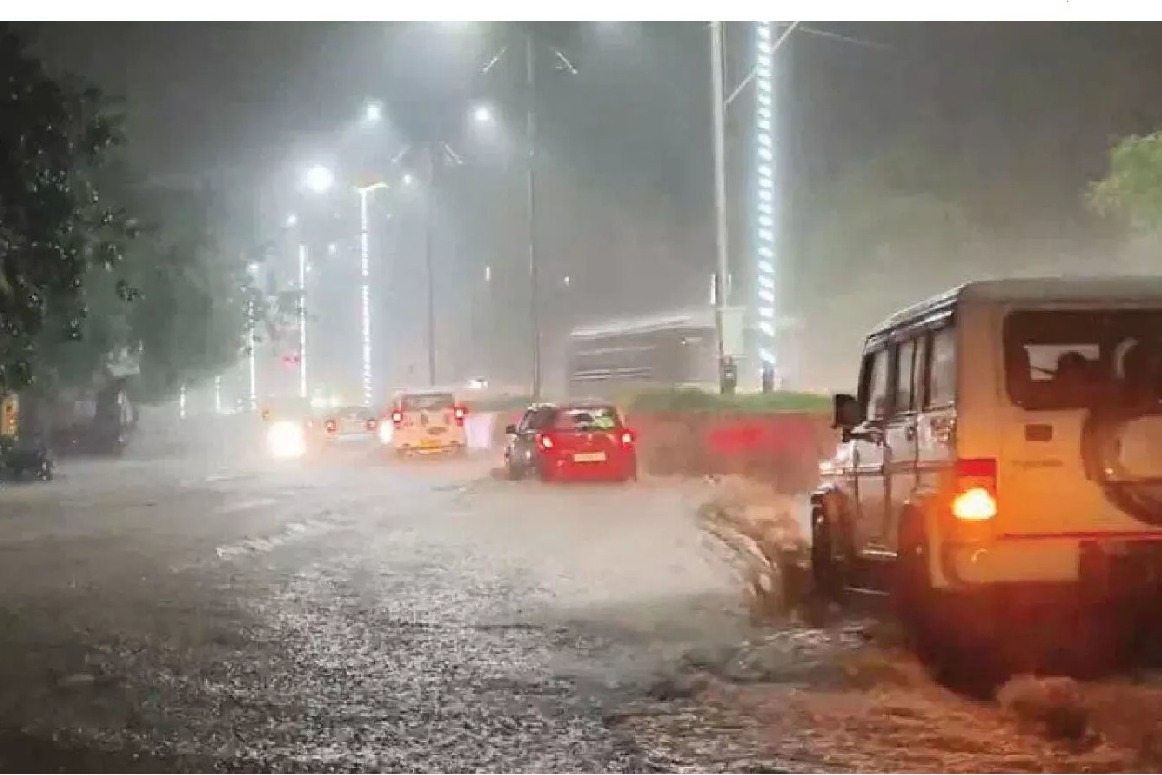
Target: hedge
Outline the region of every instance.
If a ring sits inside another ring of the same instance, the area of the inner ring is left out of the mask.
[[[627,404],[631,412],[696,412],[752,414],[781,413],[826,413],[831,411],[831,396],[788,391],[726,395],[712,393],[693,388],[681,388],[665,390],[650,390],[638,392]]]
[[[829,413],[831,409],[831,397],[826,395],[785,391],[764,394],[760,393],[738,394],[731,396],[712,393],[693,388],[636,390],[618,398],[615,403],[631,412],[665,413],[670,412],[694,412],[756,414],[794,412],[799,413]],[[528,396],[511,396],[469,402],[470,411],[488,412],[520,411],[532,403]]]

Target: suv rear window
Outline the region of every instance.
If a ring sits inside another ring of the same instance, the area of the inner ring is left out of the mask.
[[[559,409],[553,421],[554,430],[573,431],[596,431],[613,430],[621,427],[620,419],[615,408],[610,406],[594,406],[590,407],[572,407]]]
[[[438,394],[416,394],[406,395],[401,398],[400,406],[402,411],[430,411],[453,408],[455,403],[453,395],[446,393]]]
[[[1084,408],[1096,404],[1121,404],[1162,399],[1162,310],[1098,309],[1094,310],[1023,310],[1009,313],[1004,326],[1005,382],[1010,397],[1017,406],[1033,410]]]

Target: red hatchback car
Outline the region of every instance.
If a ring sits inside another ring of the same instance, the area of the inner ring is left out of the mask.
[[[598,403],[572,403],[563,405],[547,404],[535,405],[526,410],[519,423],[506,428],[505,464],[509,479],[521,479],[533,474],[543,481],[571,481],[594,480],[628,481],[637,477],[636,437],[626,426],[613,405]]]

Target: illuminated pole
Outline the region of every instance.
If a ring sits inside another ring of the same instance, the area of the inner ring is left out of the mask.
[[[357,189],[360,199],[361,237],[361,254],[360,258],[361,278],[361,337],[363,406],[372,406],[373,396],[371,352],[370,281],[370,225],[369,202],[370,196],[374,191],[389,188],[384,182],[378,182]]]
[[[255,324],[255,304],[252,299],[248,305],[248,326],[247,339],[249,355],[248,360],[249,382],[249,408],[252,412],[257,410],[257,373]]]
[[[766,21],[755,22],[755,76],[754,80],[756,100],[755,124],[756,228],[756,307],[759,333],[758,352],[764,390],[775,388],[778,381],[776,351],[776,324],[775,248],[774,159],[772,56],[773,51],[771,22]]]
[[[716,341],[718,361],[718,380],[721,392],[725,392],[725,363],[728,355],[725,332],[725,320],[728,301],[730,277],[729,268],[728,231],[726,208],[725,132],[725,98],[722,21],[713,21],[709,25],[712,91],[715,230],[716,244],[716,268],[714,286]]]
[[[298,265],[300,298],[298,313],[299,339],[299,389],[300,397],[308,398],[307,365],[307,326],[306,303],[307,248],[305,244],[300,243],[298,247]]]
[[[221,376],[216,376],[214,379],[214,394],[215,414],[222,414],[222,395],[221,391],[222,385],[222,380]]]

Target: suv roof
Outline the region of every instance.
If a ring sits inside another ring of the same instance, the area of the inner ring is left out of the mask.
[[[1028,300],[1047,301],[1081,301],[1093,299],[1108,299],[1112,301],[1162,300],[1162,279],[1156,275],[1124,276],[1109,275],[1103,276],[1047,277],[1010,278],[973,281],[957,286],[893,313],[872,330],[875,335],[943,307],[949,307],[962,300],[998,301],[1002,302]]]

